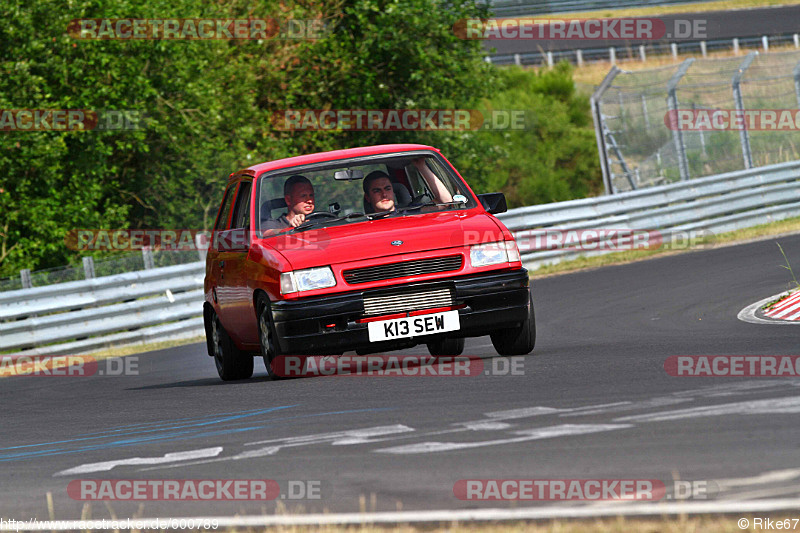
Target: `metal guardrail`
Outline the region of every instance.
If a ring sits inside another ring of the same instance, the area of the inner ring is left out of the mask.
[[[490,10],[494,16],[509,16],[558,13],[630,7],[662,6],[669,4],[685,4],[693,2],[685,0],[568,0],[533,1],[527,0],[489,0]]]
[[[510,230],[519,236],[524,236],[526,230],[547,229],[564,231],[594,229],[633,230],[670,230],[674,232],[685,232],[703,230],[718,233],[736,230],[783,219],[800,216],[800,160],[735,172],[596,198],[590,198],[514,209],[498,216]],[[527,252],[521,250],[523,263],[530,269],[579,257],[609,253],[614,250],[576,250],[556,246]]]
[[[11,291],[0,292],[0,352],[24,350],[25,354],[42,354],[53,355],[82,353],[113,345],[159,340],[176,335],[203,334],[202,314],[204,262],[196,262],[104,277]]]

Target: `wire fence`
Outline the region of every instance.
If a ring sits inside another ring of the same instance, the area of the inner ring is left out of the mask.
[[[722,126],[723,122],[700,125],[699,116],[714,116],[724,109],[728,116],[768,110],[798,110],[800,106],[800,52],[760,53],[754,51],[744,55],[719,59],[688,59],[679,65],[631,72],[613,67],[591,99],[607,192],[612,193],[724,173],[800,159],[800,124],[779,128],[751,129],[744,120],[744,127]],[[678,112],[697,120],[688,122],[689,126],[677,122]]]
[[[85,258],[83,266],[64,266],[34,271],[21,271],[20,276],[7,278],[0,278],[0,292],[81,280],[149,269],[190,263],[199,261],[202,257],[197,250],[176,251],[168,250],[148,250],[119,253],[112,258],[94,261],[90,258]]]

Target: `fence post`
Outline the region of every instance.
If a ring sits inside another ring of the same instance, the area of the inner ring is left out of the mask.
[[[614,47],[610,47],[609,50],[609,59],[610,63],[614,66],[616,65],[616,51]]]
[[[85,279],[91,279],[95,278],[95,272],[93,258],[91,257],[82,257]]]
[[[740,51],[739,44],[739,40],[738,38],[734,38],[732,42],[734,55],[739,55]]]
[[[678,160],[680,176],[682,181],[689,179],[689,169],[682,132],[679,128],[677,112],[678,112],[677,85],[686,73],[688,69],[694,61],[694,58],[689,58],[682,62],[677,71],[670,79],[667,84],[668,100],[668,108],[670,112],[670,118],[672,134]]]
[[[707,45],[706,41],[701,41],[700,44],[701,49],[701,53],[702,57],[706,58],[707,56]]]
[[[678,60],[677,44],[675,43],[670,43],[671,53],[673,60]]]
[[[22,286],[22,288],[27,289],[32,288],[31,272],[30,269],[24,269],[20,271],[20,275]]]
[[[576,57],[577,65],[579,66],[583,66],[584,64],[583,54],[581,49],[577,49],[576,52]]]
[[[753,51],[748,54],[740,65],[737,71],[732,78],[732,87],[734,102],[737,110],[743,117],[744,111],[744,107],[740,84],[743,77],[746,71],[759,52]],[[752,158],[749,133],[745,124],[739,131],[745,169],[753,168]]]
[[[605,141],[604,124],[600,103],[601,98],[610,86],[616,76],[620,73],[620,69],[614,65],[604,79],[591,96],[590,101],[590,105],[594,124],[599,155],[605,191],[607,195],[614,194],[613,184],[611,182],[611,175],[608,160],[608,153]]]
[[[554,65],[553,52],[549,50],[546,54],[547,63],[548,67],[553,67]]]
[[[646,62],[646,52],[645,47],[644,45],[640,45],[639,48],[639,52],[640,58],[642,62]]]
[[[762,42],[763,50],[766,52],[770,51],[769,50],[769,45],[768,36],[764,35],[763,37],[762,35]]]
[[[647,105],[646,98],[644,94],[642,94],[641,97],[642,109],[645,125],[647,129],[650,129],[651,125],[650,123]]]
[[[514,56],[514,62],[517,66],[521,66],[521,62],[520,55],[519,53],[515,53]]]
[[[154,269],[154,263],[153,259],[152,250],[148,247],[142,247],[142,251],[143,259],[144,269]]]

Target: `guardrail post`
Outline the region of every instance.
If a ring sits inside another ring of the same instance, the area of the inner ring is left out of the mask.
[[[143,247],[142,250],[144,269],[148,270],[154,268],[154,263],[153,259],[152,250],[148,247]]]
[[[605,141],[604,128],[604,121],[601,110],[600,101],[603,95],[610,86],[616,76],[622,71],[614,65],[604,79],[594,92],[590,99],[590,105],[594,124],[599,155],[605,191],[607,195],[614,194],[613,184],[611,182],[611,175],[608,160],[608,153]]]
[[[796,65],[793,70],[793,76],[795,88],[796,96],[798,104],[798,108],[800,108],[800,60]]]
[[[740,51],[739,43],[739,39],[735,37],[732,41],[734,55],[739,55]]]
[[[793,40],[795,48],[800,48],[800,34],[795,33],[794,35],[793,33]]]
[[[706,41],[701,41],[700,44],[701,49],[701,53],[702,57],[706,58],[707,56],[707,45]]]
[[[202,262],[205,262],[209,245],[210,243],[206,241],[202,234],[199,233],[195,235],[195,245],[198,252],[199,257]]]
[[[583,66],[584,64],[583,54],[581,49],[577,49],[576,52],[576,57],[577,65],[579,66]]]
[[[689,168],[682,133],[678,126],[677,113],[678,109],[677,90],[677,85],[686,73],[688,69],[694,61],[692,57],[682,62],[677,71],[670,79],[667,84],[668,100],[668,109],[671,111],[670,116],[672,134],[678,160],[680,176],[682,181],[689,179]]]
[[[766,36],[762,36],[762,40],[763,50],[766,52],[770,51],[769,50],[769,45],[768,36],[764,35]]]
[[[639,48],[639,52],[640,58],[642,62],[646,62],[646,52],[645,47],[644,45],[640,45]]]
[[[85,279],[91,279],[95,278],[94,262],[92,257],[83,257],[82,259]]]
[[[755,58],[758,52],[754,51],[748,54],[740,65],[737,71],[732,78],[732,88],[734,101],[737,111],[743,115],[744,111],[744,107],[741,89],[741,81],[747,69]],[[753,166],[749,134],[745,123],[743,127],[739,131],[745,169],[751,169]]]
[[[674,61],[678,59],[677,43],[670,43],[671,54]]]
[[[609,50],[609,60],[612,65],[616,65],[616,51],[614,47],[610,47]]]
[[[22,288],[32,288],[31,272],[30,269],[24,269],[20,271],[20,276],[21,280]]]

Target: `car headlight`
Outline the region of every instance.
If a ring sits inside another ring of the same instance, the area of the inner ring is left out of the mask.
[[[281,294],[306,291],[331,287],[336,286],[336,280],[330,267],[315,268],[281,273],[280,278]]]
[[[470,262],[472,267],[479,267],[509,262],[516,262],[520,261],[520,255],[515,241],[503,241],[491,243],[470,246]]]

